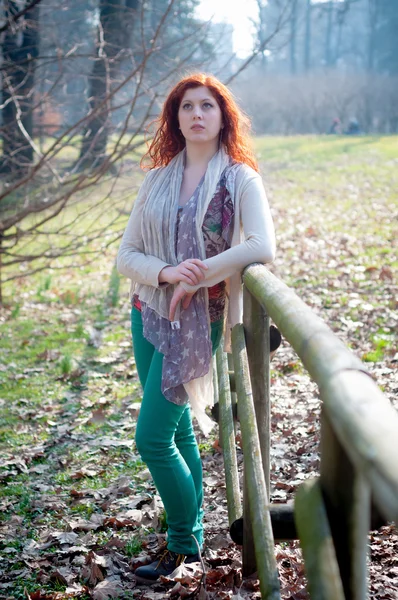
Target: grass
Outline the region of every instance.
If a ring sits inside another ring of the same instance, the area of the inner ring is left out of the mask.
[[[372,362],[376,363],[381,362],[384,358],[386,351],[393,347],[393,337],[385,334],[383,338],[378,337],[374,337],[372,341],[374,346],[373,350],[367,352],[362,356],[362,360],[366,362]]]
[[[120,276],[115,265],[112,270],[109,284],[108,295],[109,302],[112,307],[116,307],[119,301],[120,283]]]
[[[140,536],[133,536],[127,543],[125,547],[125,552],[128,557],[134,557],[141,553],[142,547],[142,540],[138,537]]]
[[[344,169],[347,163],[352,159],[365,165],[371,164],[373,159],[384,161],[388,160],[397,161],[397,136],[360,136],[356,137],[338,136],[329,136],[325,135],[315,136],[278,136],[258,138],[255,145],[260,160],[283,163],[288,167],[299,163],[313,165],[317,170],[335,165],[337,173]],[[384,168],[381,163],[379,167]]]
[[[398,167],[397,136],[379,138],[365,137],[353,138],[325,136],[315,137],[298,136],[294,138],[265,138],[258,141],[257,146],[258,155],[276,218],[279,246],[289,270],[283,270],[281,274],[288,284],[299,287],[316,285],[322,277],[328,281],[342,275],[342,261],[347,262],[344,266],[355,280],[372,282],[372,269],[383,266],[395,273],[397,268],[396,249],[397,229],[395,216],[397,208]],[[299,277],[300,273],[292,273],[291,266],[296,260],[303,261],[303,245],[306,251],[302,275],[307,278],[309,274],[305,266],[310,256],[316,262],[317,270],[308,280]],[[331,261],[330,246],[336,246],[336,260]]]

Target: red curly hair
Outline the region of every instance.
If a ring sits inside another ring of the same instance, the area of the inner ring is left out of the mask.
[[[222,112],[223,129],[221,131],[221,141],[225,146],[227,154],[235,161],[247,164],[255,170],[259,171],[258,165],[253,152],[249,135],[250,127],[250,120],[238,107],[232,94],[227,87],[213,76],[202,73],[195,73],[184,78],[174,86],[165,101],[160,115],[151,125],[156,125],[156,132],[147,152],[141,160],[141,166],[146,169],[166,166],[185,146],[185,139],[179,128],[178,113],[181,102],[186,90],[203,86],[207,87],[217,102]]]

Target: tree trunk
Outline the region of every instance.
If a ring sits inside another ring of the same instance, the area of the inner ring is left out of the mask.
[[[374,0],[374,12],[376,20],[376,26],[374,29],[374,48],[373,50],[374,54],[373,61],[377,71],[389,75],[394,76],[398,76],[398,38],[397,34],[398,22],[398,3],[390,0]]]
[[[368,37],[367,58],[367,65],[368,71],[373,71],[374,67],[375,41],[378,18],[377,5],[377,0],[368,0],[368,7],[369,29]]]
[[[18,25],[5,31],[2,45],[3,63],[2,116],[1,138],[3,150],[0,165],[0,173],[14,173],[21,177],[33,163],[33,149],[29,142],[33,132],[34,77],[35,61],[38,55],[39,45],[39,6],[37,5],[30,10],[18,21]],[[16,1],[10,0],[9,5],[9,15],[12,16],[18,13],[19,9]]]
[[[267,36],[267,6],[258,0],[257,2],[258,6],[259,17],[258,32],[258,42],[262,48],[261,57],[261,66],[264,71],[267,64],[267,58],[265,52],[265,43]]]
[[[296,64],[296,49],[297,27],[297,0],[292,0],[291,24],[290,45],[290,61],[291,73],[295,74],[297,69]]]
[[[306,73],[310,70],[311,62],[311,16],[312,18],[311,9],[311,0],[307,0],[306,11],[305,35],[305,44],[304,67]]]
[[[325,46],[325,65],[330,66],[332,62],[331,50],[332,38],[333,16],[333,8],[334,10],[333,2],[329,1],[327,7],[327,21],[326,25]]]
[[[88,120],[83,136],[79,159],[76,166],[80,170],[99,166],[105,159],[109,130],[111,110],[111,100],[106,100],[111,91],[118,73],[120,64],[123,57],[123,50],[129,47],[134,21],[135,12],[139,4],[139,0],[100,0],[100,21],[98,29],[97,48],[96,57],[91,74],[88,80],[88,103],[89,107]]]

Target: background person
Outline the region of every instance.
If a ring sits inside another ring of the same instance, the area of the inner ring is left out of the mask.
[[[342,133],[342,129],[340,119],[338,118],[334,118],[332,123],[329,129],[328,134],[340,135]]]

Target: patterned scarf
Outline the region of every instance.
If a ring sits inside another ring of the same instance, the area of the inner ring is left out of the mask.
[[[136,287],[142,306],[144,336],[163,355],[162,392],[167,399],[177,404],[185,404],[189,399],[202,430],[207,433],[213,424],[204,413],[203,407],[199,410],[202,395],[210,398],[212,384],[210,326],[208,311],[208,293],[205,287],[199,288],[187,309],[178,308],[175,322],[171,323],[168,318],[169,306],[175,287],[171,285],[158,288],[141,284]],[[143,212],[142,229],[145,253],[159,258],[165,262],[174,266],[189,258],[206,259],[202,225],[206,211],[224,171],[230,164],[230,159],[222,147],[209,162],[205,176],[192,197],[182,209],[178,220],[180,191],[185,161],[185,150],[176,156],[167,167],[159,169],[153,174]],[[176,236],[177,221],[179,229]]]

